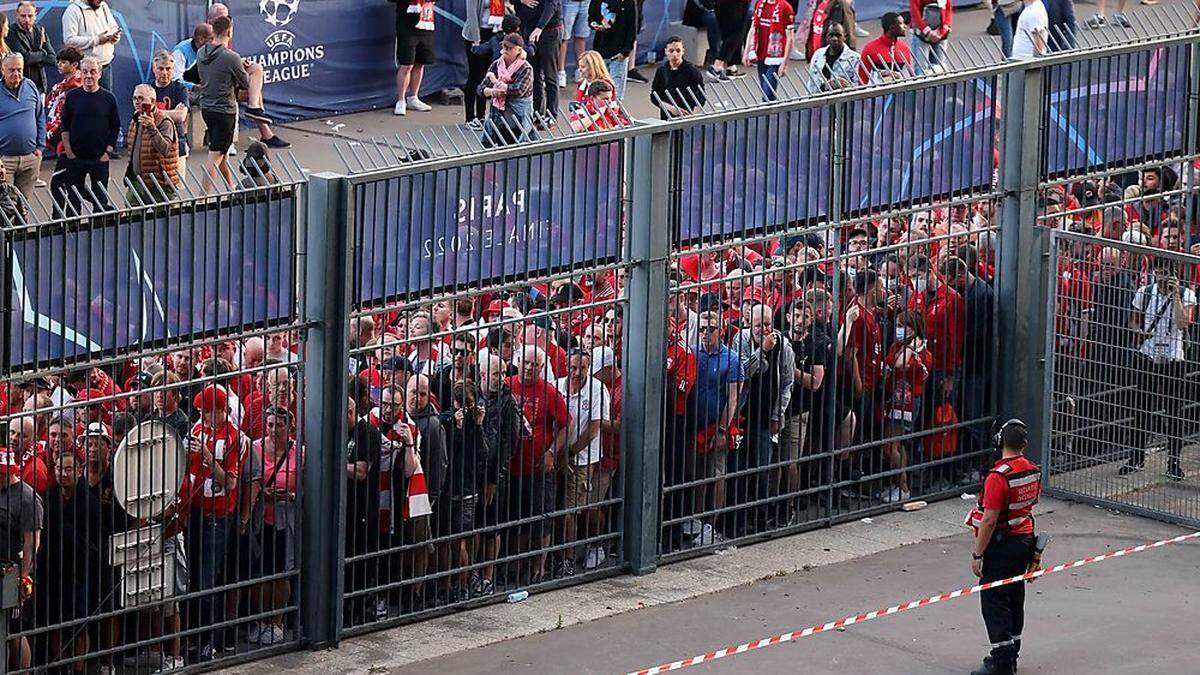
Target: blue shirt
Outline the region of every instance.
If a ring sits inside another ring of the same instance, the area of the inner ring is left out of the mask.
[[[24,78],[15,93],[6,85],[0,85],[0,146],[0,156],[10,157],[27,155],[46,146],[46,121],[44,105],[40,94],[31,79]]]
[[[740,355],[722,344],[716,352],[707,352],[703,346],[696,346],[697,372],[697,380],[691,395],[690,404],[697,430],[719,421],[728,401],[728,384],[744,382],[745,378]]]

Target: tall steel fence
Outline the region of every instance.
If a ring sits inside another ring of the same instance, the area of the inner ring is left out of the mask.
[[[5,643],[12,668],[199,669],[287,649],[335,646],[340,637],[619,573],[647,574],[661,563],[973,490],[990,462],[990,430],[997,417],[1026,416],[1057,488],[1076,471],[1107,471],[1119,454],[1102,439],[1135,437],[1125,404],[1137,383],[1106,379],[1058,354],[1055,274],[1061,240],[1117,236],[1110,248],[1144,261],[1168,217],[1135,241],[1127,228],[1136,207],[1194,222],[1189,200],[1162,201],[1191,189],[1197,113],[1195,36],[1184,34],[1149,42],[1099,48],[926,78],[595,132],[545,134],[541,140],[437,157],[377,144],[353,174],[296,176],[241,192],[6,226],[2,231],[5,469],[12,545],[10,582],[24,588]],[[1181,426],[1144,432],[1142,477],[1179,457],[1186,490],[1190,431]],[[1140,176],[1141,191],[1103,207],[1092,201],[1130,171]],[[1153,196],[1148,175],[1184,177]],[[1049,234],[1078,221],[1100,226],[1096,232]],[[1163,377],[1190,382],[1181,368]]]

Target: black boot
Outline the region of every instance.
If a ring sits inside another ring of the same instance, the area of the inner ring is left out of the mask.
[[[991,655],[984,658],[981,668],[972,671],[971,675],[1013,675],[1016,671],[1016,665],[1015,661],[1011,663],[998,663]]]

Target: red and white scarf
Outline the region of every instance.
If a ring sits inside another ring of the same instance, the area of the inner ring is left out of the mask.
[[[415,27],[419,30],[434,31],[434,10],[435,2],[432,0],[409,0],[409,4],[406,13],[418,15],[418,21]]]
[[[489,0],[489,13],[487,21],[487,27],[496,30],[500,30],[505,14],[505,4],[504,0]]]
[[[387,425],[382,422],[378,408],[374,408],[367,415],[368,423],[381,431],[385,441],[379,460],[380,489],[379,523],[380,532],[393,533],[394,521],[392,514],[395,505],[392,493],[392,473],[396,460],[400,463],[399,470],[404,471],[403,447],[400,443],[399,425],[407,424],[415,446],[420,444],[420,438],[416,425],[406,419],[397,421],[391,425]],[[418,453],[416,470],[407,480],[407,494],[401,510],[402,520],[432,514],[432,509],[423,470]]]

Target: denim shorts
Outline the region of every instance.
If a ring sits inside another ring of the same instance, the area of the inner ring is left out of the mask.
[[[562,41],[566,41],[571,37],[584,39],[591,36],[592,30],[588,21],[589,3],[585,0],[564,0],[562,8],[563,20],[563,30],[561,36]]]

